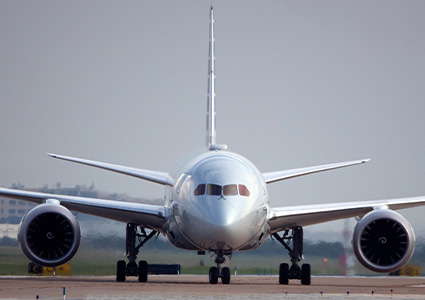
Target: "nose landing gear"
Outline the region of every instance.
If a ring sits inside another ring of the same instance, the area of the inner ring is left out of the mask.
[[[222,268],[221,266],[225,261],[224,255],[231,256],[231,252],[226,252],[226,253],[222,250],[220,250],[216,252],[216,257],[215,262],[217,265],[217,267],[211,267],[209,271],[209,280],[210,284],[217,284],[218,282],[218,278],[221,278],[222,284],[229,284],[230,282],[231,275],[230,274],[230,269],[227,267]]]

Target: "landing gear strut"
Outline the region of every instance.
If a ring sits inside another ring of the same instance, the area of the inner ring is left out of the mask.
[[[140,248],[150,239],[158,232],[152,231],[151,233],[147,234],[144,228],[128,222],[126,230],[126,253],[128,260],[128,264],[123,260],[117,261],[117,270],[116,281],[122,282],[126,280],[126,277],[130,276],[134,276],[138,277],[139,282],[147,282],[148,270],[148,266],[147,262],[143,260],[139,262],[139,265],[137,265],[136,260]],[[136,238],[140,241],[136,247]],[[138,232],[138,228],[140,228],[140,233]]]
[[[277,234],[279,233],[274,233],[273,237],[277,240],[288,250],[291,261],[291,267],[285,263],[280,264],[279,273],[279,284],[288,284],[289,279],[300,279],[302,285],[310,285],[311,281],[311,268],[309,264],[302,264],[301,268],[299,267],[299,263],[303,258],[303,228],[299,226],[292,229],[292,235],[289,235],[289,230],[286,230],[282,237]],[[289,245],[292,239],[292,250]]]
[[[230,269],[227,267],[221,268],[221,264],[225,262],[225,255],[230,256],[231,256],[231,252],[225,252],[222,250],[218,250],[216,253],[216,257],[215,262],[217,265],[217,267],[211,267],[209,271],[209,280],[210,284],[217,284],[218,280],[218,278],[221,278],[222,283],[225,284],[229,284],[230,282]]]

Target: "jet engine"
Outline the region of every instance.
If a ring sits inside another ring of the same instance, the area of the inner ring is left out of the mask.
[[[58,266],[70,260],[74,255],[78,249],[80,243],[81,235],[80,226],[77,220],[71,212],[56,200],[49,199],[43,204],[37,206],[27,213],[22,220],[18,232],[18,239],[22,252],[33,262],[45,266]]]
[[[371,270],[382,273],[392,272],[401,268],[409,261],[413,253],[415,246],[415,238],[413,230],[409,222],[398,213],[388,209],[379,209],[366,214],[356,226],[354,230],[353,239],[353,249],[357,258],[362,265]]]

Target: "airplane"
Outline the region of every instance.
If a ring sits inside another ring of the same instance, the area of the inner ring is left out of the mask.
[[[154,236],[164,235],[172,245],[180,249],[196,251],[200,254],[210,253],[215,259],[215,265],[209,269],[209,284],[217,284],[220,277],[222,284],[230,284],[230,269],[221,265],[236,252],[252,250],[260,246],[269,236],[280,242],[289,254],[291,265],[282,262],[279,267],[279,283],[286,285],[290,279],[300,280],[303,285],[311,285],[311,268],[309,264],[299,264],[303,259],[303,227],[330,221],[354,217],[358,220],[353,235],[353,246],[354,254],[362,265],[373,271],[383,273],[392,272],[407,264],[413,253],[415,245],[415,235],[409,222],[395,210],[425,205],[425,196],[400,199],[275,207],[270,207],[267,185],[276,182],[310,174],[367,163],[370,159],[364,159],[289,170],[262,173],[246,158],[229,151],[227,145],[216,143],[214,7],[210,7],[207,115],[207,148],[202,152],[186,158],[169,173],[128,167],[84,159],[47,153],[54,158],[95,167],[150,181],[165,186],[165,205],[156,205],[42,193],[20,190],[0,188],[0,197],[31,202],[39,204],[23,217],[19,228],[18,239],[22,251],[31,261],[44,266],[58,266],[70,260],[78,250],[81,234],[79,223],[71,211],[85,213],[126,223],[126,254],[128,261],[122,260],[117,262],[116,281],[123,282],[130,276],[136,276],[140,282],[148,282],[148,263],[144,260],[136,261],[141,247]]]

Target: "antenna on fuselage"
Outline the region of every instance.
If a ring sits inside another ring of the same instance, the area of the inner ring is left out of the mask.
[[[227,145],[220,145],[216,144],[216,121],[215,98],[215,48],[214,44],[215,40],[214,35],[214,15],[213,8],[211,5],[210,14],[209,39],[209,53],[208,76],[208,81],[207,116],[207,146],[209,150],[227,150]]]

